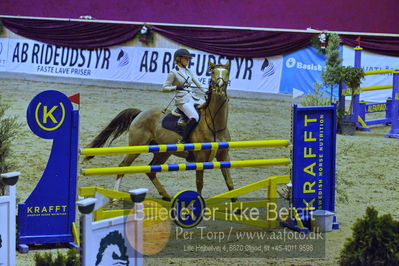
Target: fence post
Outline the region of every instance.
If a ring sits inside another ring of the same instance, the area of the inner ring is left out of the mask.
[[[394,69],[392,73],[393,73],[393,84],[392,91],[391,114],[391,128],[390,132],[385,135],[386,137],[393,138],[399,138],[399,119],[398,121],[399,113],[399,69]]]
[[[366,115],[367,109],[366,102],[364,101],[360,101],[359,104],[359,114],[360,118],[364,121],[366,121]]]
[[[143,224],[144,216],[144,205],[143,201],[145,200],[146,194],[149,189],[141,188],[139,189],[129,190],[129,194],[131,195],[131,199],[134,203],[134,212],[133,216],[134,226],[134,243],[135,250],[134,261],[134,265],[140,266],[144,264],[144,260],[143,256],[144,252],[144,228]]]
[[[392,98],[390,97],[388,98],[387,98],[386,102],[386,106],[385,117],[389,122],[386,123],[386,125],[388,125],[392,118],[391,111],[392,113]]]
[[[360,113],[359,107],[360,108],[359,104],[360,96],[360,92],[356,93],[356,91],[353,95],[352,104],[352,121],[356,123],[356,125],[358,128],[362,126],[361,125],[358,121],[358,117]],[[363,48],[362,48],[359,46],[358,46],[354,48],[355,52],[355,58],[354,67],[362,68],[361,67],[361,55]],[[356,88],[352,88],[350,89],[354,89]]]
[[[90,247],[92,239],[92,224],[93,216],[92,212],[94,209],[97,199],[91,198],[87,198],[76,202],[78,208],[81,213],[80,222],[80,243],[81,245],[79,250],[80,254],[80,262],[82,266],[86,266],[91,264],[92,259],[91,258],[92,254],[90,254],[91,249]]]
[[[0,183],[5,184],[5,194],[0,197],[0,261],[0,265],[16,265],[16,200],[16,189],[15,184],[17,183],[20,173],[18,172],[11,172],[9,173],[1,174],[0,179]]]

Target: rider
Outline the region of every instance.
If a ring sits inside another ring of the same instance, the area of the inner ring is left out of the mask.
[[[187,67],[189,63],[189,61],[194,55],[190,54],[187,49],[178,49],[174,54],[174,62],[176,65],[170,72],[162,88],[162,92],[176,91],[175,104],[189,119],[184,130],[182,138],[183,143],[187,142],[191,131],[199,120],[199,115],[194,106],[196,104],[201,104],[205,102],[203,99],[201,99],[195,94],[194,89],[199,89],[205,93],[208,89],[201,87],[197,79]]]

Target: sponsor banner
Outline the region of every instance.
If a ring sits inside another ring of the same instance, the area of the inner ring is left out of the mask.
[[[208,61],[218,64],[224,64],[230,60],[230,78],[229,89],[257,92],[279,93],[279,86],[281,74],[282,62],[282,57],[278,56],[267,58],[255,58],[227,57],[215,55],[204,52],[190,49],[190,53],[195,55],[190,61],[189,68],[198,78],[202,86],[208,87],[210,76],[208,69]],[[134,47],[134,57],[132,77],[132,81],[137,82],[163,84],[166,79],[167,75],[173,66],[173,56],[175,49],[161,48],[148,48]]]
[[[132,68],[130,59],[132,50],[124,47],[108,48],[86,49],[79,49],[50,45],[26,39],[9,39],[8,46],[8,53],[5,72],[18,72],[51,76],[99,79],[129,81],[130,73]]]
[[[295,104],[293,114],[295,123],[293,133],[293,160],[294,162],[292,172],[293,176],[292,193],[292,201],[300,216],[305,218],[305,222],[310,224],[309,213],[315,210],[326,210],[334,212],[335,208],[335,171],[336,159],[335,155],[336,151],[336,113],[335,106],[311,107],[297,107]]]
[[[280,86],[280,92],[289,93],[293,93],[298,96],[305,94],[313,94],[313,85],[316,81],[322,83],[321,74],[325,66],[325,56],[321,54],[318,54],[316,48],[308,47],[303,49],[284,55],[281,81]],[[330,92],[329,88],[325,90],[325,97],[329,96]]]
[[[8,38],[0,38],[0,71],[5,71],[6,64],[7,60],[7,56],[8,42]]]
[[[397,57],[383,55],[371,53],[364,50],[362,50],[361,57],[361,64],[362,68],[366,71],[373,70],[381,70],[386,69],[399,68],[399,61]],[[393,74],[380,74],[378,75],[374,75],[366,76],[361,85],[361,87],[375,86],[380,85],[387,85],[392,84],[393,80]],[[360,95],[360,99],[362,100],[374,102],[385,102],[388,97],[392,97],[392,89],[388,89],[386,90],[382,90],[362,92]],[[353,66],[354,64],[355,52],[353,48],[348,46],[343,46],[343,65],[348,66]]]
[[[15,72],[53,76],[135,82],[157,84],[161,85],[165,82],[167,75],[173,66],[173,55],[176,49],[116,46],[108,48],[88,49],[80,49],[57,46],[26,39],[2,39],[3,49],[8,47],[8,52],[3,55],[4,67],[0,71]],[[203,87],[208,87],[210,76],[208,70],[208,61],[218,64],[223,64],[230,60],[230,78],[229,89],[256,92],[279,93],[279,89],[282,67],[282,56],[276,56],[268,58],[254,58],[225,57],[194,50],[189,51],[195,55],[190,62],[189,68],[198,78]],[[0,63],[2,58],[0,54]]]

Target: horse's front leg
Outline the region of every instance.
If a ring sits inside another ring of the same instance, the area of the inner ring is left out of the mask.
[[[196,173],[196,180],[197,192],[200,194],[202,194],[203,185],[204,171],[205,170],[197,170]],[[205,162],[210,161],[209,158],[211,154],[211,152],[209,151],[203,151],[201,152],[196,152],[195,155],[195,161],[198,162]]]
[[[151,181],[154,185],[159,193],[162,197],[163,200],[169,201],[172,199],[171,198],[164,187],[159,181],[156,175],[156,173],[149,173],[145,174],[150,178]],[[168,159],[171,155],[170,153],[155,153],[153,159],[150,163],[150,165],[157,165],[164,164]]]
[[[226,184],[229,191],[233,190],[234,189],[234,185],[231,177],[230,170],[229,168],[225,168],[221,169]],[[230,159],[228,152],[228,150],[219,150],[216,156],[217,161],[229,161]],[[231,200],[232,202],[236,202],[237,200],[237,198],[232,198]]]

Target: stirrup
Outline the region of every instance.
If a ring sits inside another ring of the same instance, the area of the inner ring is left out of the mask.
[[[183,118],[185,117],[182,116],[178,119],[177,124],[179,126],[185,126],[187,124],[187,120]]]

